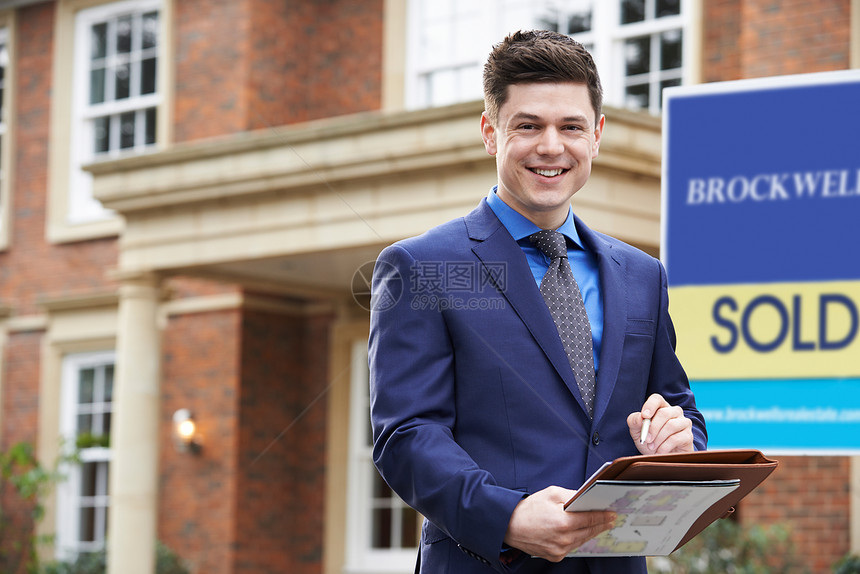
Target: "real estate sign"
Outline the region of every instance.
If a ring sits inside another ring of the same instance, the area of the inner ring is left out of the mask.
[[[664,104],[663,206],[662,210],[663,256],[669,277],[670,309],[678,336],[678,350],[707,423],[710,448],[752,447],[770,451],[814,454],[860,452],[860,188],[860,70],[680,87],[666,90]]]

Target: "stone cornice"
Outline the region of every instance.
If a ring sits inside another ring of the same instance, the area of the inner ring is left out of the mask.
[[[479,119],[484,104],[476,101],[446,107],[391,114],[376,112],[339,117],[215,139],[179,144],[168,149],[137,156],[103,161],[86,166],[94,176],[94,194],[105,206],[122,213],[264,193],[281,193],[323,186],[331,189],[340,182],[383,178],[425,170],[454,169],[481,162],[492,162],[480,142]],[[596,166],[654,178],[660,176],[660,119],[641,113],[607,107],[608,128],[604,136]]]

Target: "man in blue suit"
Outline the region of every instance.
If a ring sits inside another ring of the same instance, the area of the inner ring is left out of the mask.
[[[675,351],[675,335],[668,311],[666,274],[659,261],[611,237],[593,231],[571,212],[570,199],[587,182],[603,133],[602,92],[595,65],[584,47],[563,35],[540,31],[515,33],[494,48],[484,69],[485,111],[480,121],[484,145],[497,162],[498,183],[472,213],[384,249],[374,271],[370,342],[371,404],[375,462],[384,479],[403,499],[426,517],[421,538],[419,572],[457,574],[498,572],[597,573],[646,572],[644,558],[567,558],[568,552],[612,525],[615,516],[609,512],[566,513],[562,506],[587,477],[608,460],[638,454],[705,450],[707,433]],[[551,261],[528,239],[539,230],[558,230],[565,238],[568,259],[587,311],[596,377],[593,404],[584,401],[557,327],[539,288]],[[645,443],[639,441],[644,419],[652,420]]]

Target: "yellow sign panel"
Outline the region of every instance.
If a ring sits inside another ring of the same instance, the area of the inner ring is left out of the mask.
[[[704,286],[687,286],[670,288],[670,310],[678,336],[678,354],[690,378],[697,380],[719,379],[851,377],[860,377],[860,334],[858,330],[858,310],[860,306],[860,281]]]

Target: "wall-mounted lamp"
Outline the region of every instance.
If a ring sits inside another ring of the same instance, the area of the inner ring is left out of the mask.
[[[194,454],[199,454],[202,448],[196,423],[190,410],[182,408],[176,411],[173,416],[173,430],[174,440],[177,450],[181,452],[190,452]]]

